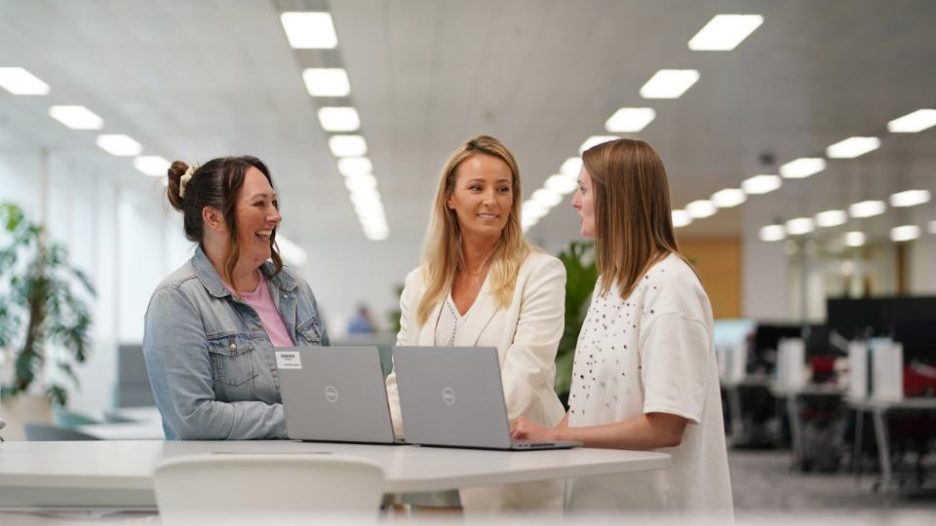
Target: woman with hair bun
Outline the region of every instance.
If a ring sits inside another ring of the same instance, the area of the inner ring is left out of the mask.
[[[143,351],[150,380],[167,439],[261,439],[286,438],[286,428],[273,355],[274,348],[298,345],[329,345],[313,293],[306,282],[285,268],[274,241],[282,218],[268,167],[254,156],[216,158],[197,168],[176,160],[168,170],[168,200],[183,215],[184,231],[188,240],[197,243],[193,257],[160,284],[152,295],[145,317]]]

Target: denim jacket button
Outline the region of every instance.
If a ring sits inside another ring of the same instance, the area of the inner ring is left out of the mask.
[[[235,352],[237,348],[236,343],[231,342],[229,346],[229,350],[232,352]]]

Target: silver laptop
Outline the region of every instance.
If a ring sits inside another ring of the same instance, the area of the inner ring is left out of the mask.
[[[422,445],[511,450],[558,449],[580,446],[581,442],[563,441],[511,441],[497,350],[493,347],[394,347],[393,355],[399,390],[402,416],[408,442]]]
[[[289,438],[310,441],[398,444],[404,442],[394,436],[378,347],[294,347],[275,349],[275,357]]]

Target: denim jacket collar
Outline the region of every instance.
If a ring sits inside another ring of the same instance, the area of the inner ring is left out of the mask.
[[[232,295],[230,290],[226,287],[199,243],[196,247],[192,260],[192,264],[196,275],[202,284],[213,297],[220,298]],[[263,273],[272,284],[282,291],[291,291],[297,287],[296,283],[285,271],[273,276],[276,267],[268,260],[260,267]]]

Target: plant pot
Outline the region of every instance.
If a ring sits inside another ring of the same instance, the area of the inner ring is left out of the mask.
[[[0,431],[0,435],[6,440],[25,440],[24,423],[29,422],[35,422],[52,423],[51,404],[48,398],[43,395],[35,394],[22,394],[12,397],[6,397],[0,400],[0,417],[8,424]]]

